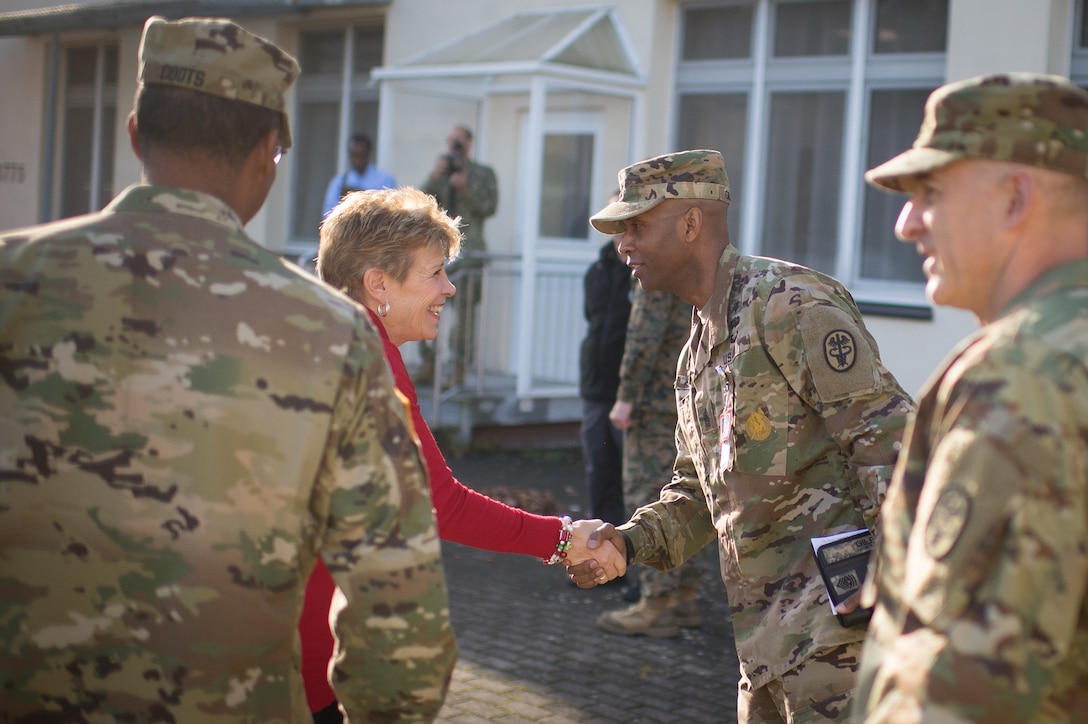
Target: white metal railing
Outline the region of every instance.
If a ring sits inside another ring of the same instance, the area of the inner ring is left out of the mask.
[[[576,397],[578,393],[579,349],[585,330],[583,291],[584,265],[579,262],[537,264],[530,329],[519,328],[522,266],[520,255],[473,253],[466,256],[463,263],[454,265],[450,278],[459,291],[447,305],[455,312],[450,319],[444,311],[442,330],[435,344],[434,379],[431,416],[438,421],[442,402],[457,398],[513,397],[519,388],[530,390],[530,397]],[[522,336],[528,334],[532,352],[527,365],[519,365],[516,353]],[[465,315],[471,315],[470,323],[465,323]]]

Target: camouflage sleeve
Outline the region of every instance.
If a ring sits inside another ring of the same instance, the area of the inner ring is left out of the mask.
[[[458,202],[474,216],[482,219],[492,216],[496,212],[498,200],[497,178],[494,172],[490,167],[478,164],[473,164],[467,167],[468,176],[466,189],[459,193]]]
[[[648,292],[637,284],[628,322],[625,346],[619,374],[620,380],[616,398],[639,407],[647,391],[662,387],[671,399],[673,392],[670,383],[671,378],[661,379],[660,372],[662,365],[657,362],[659,356],[668,353],[671,357],[673,371],[679,350],[667,351],[662,349],[671,323],[674,295],[668,291]]]
[[[876,343],[865,327],[859,312],[846,292],[813,283],[799,286],[794,295],[778,294],[769,301],[764,321],[765,344],[788,383],[806,405],[817,413],[827,432],[839,448],[861,489],[849,491],[863,510],[865,522],[871,530],[876,530],[879,508],[887,493],[908,416],[914,409],[914,403],[881,361]],[[812,441],[823,439],[822,435],[808,434]]]
[[[326,521],[319,550],[347,602],[333,626],[339,643],[333,682],[338,697],[352,721],[432,720],[445,698],[456,657],[456,645],[448,617],[448,603],[437,534],[426,478],[402,399],[398,397],[376,332],[360,328],[362,340],[350,349],[321,475],[311,505],[318,521]]]
[[[940,413],[920,420],[915,433],[930,439],[934,446],[928,460],[909,460],[913,469],[924,469],[925,476],[905,562],[902,594],[915,625],[893,638],[877,686],[886,692],[875,721],[899,711],[917,712],[919,721],[1058,721],[1058,713],[1041,705],[1075,708],[1077,682],[1088,676],[1088,634],[1085,629],[1088,576],[1088,496],[1084,455],[1085,423],[1088,418],[1088,376],[1081,361],[1065,355],[1051,355],[1043,364],[1022,349],[1015,354],[973,363],[956,381],[943,385],[937,397]]]
[[[657,501],[637,509],[629,522],[617,527],[630,540],[634,553],[633,560],[663,571],[673,570],[701,550],[718,536],[700,484],[695,460],[678,425],[675,440],[678,452],[671,481],[663,488]]]

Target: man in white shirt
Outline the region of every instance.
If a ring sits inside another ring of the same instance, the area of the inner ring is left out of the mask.
[[[350,138],[348,146],[350,167],[347,171],[332,178],[327,187],[323,207],[323,219],[337,205],[344,195],[352,191],[395,188],[397,183],[392,175],[375,167],[370,161],[373,145],[370,137],[363,133],[354,133]]]

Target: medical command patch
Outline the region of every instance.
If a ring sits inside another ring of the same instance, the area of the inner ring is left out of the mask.
[[[805,348],[804,352],[813,383],[820,398],[827,403],[876,390],[879,384],[879,373],[873,357],[872,348],[856,320],[843,309],[829,305],[806,306],[799,314],[800,326]]]

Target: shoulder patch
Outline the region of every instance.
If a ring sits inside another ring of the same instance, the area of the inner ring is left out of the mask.
[[[834,329],[825,336],[823,346],[825,359],[833,370],[844,372],[848,371],[856,361],[857,344],[853,334],[848,330]]]
[[[819,305],[805,308],[799,315],[800,328],[805,348],[804,353],[817,394],[824,402],[832,402],[856,395],[874,391],[878,387],[880,378],[873,349],[869,343],[866,335],[851,315],[839,308],[827,305]]]
[[[967,493],[961,486],[953,484],[942,492],[931,514],[925,530],[925,549],[929,556],[936,560],[942,559],[951,552],[967,524],[971,509],[971,502]]]

